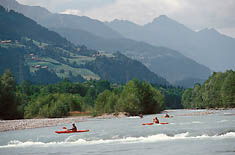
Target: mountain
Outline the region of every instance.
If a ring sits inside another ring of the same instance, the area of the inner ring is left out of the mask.
[[[61,79],[68,78],[72,81],[82,81],[92,79],[103,79],[118,83],[124,83],[136,77],[139,80],[143,80],[160,85],[168,85],[168,82],[155,74],[142,64],[119,53],[113,54],[101,52],[89,49],[85,46],[76,46],[71,43],[56,33],[45,28],[28,18],[20,14],[13,11],[8,11],[0,6],[0,41],[0,74],[2,74],[5,69],[10,69],[16,77],[17,81],[30,80],[36,83],[54,83],[60,81]]]
[[[149,82],[164,85],[168,85],[169,83],[163,78],[156,76],[153,72],[149,72],[148,68],[138,61],[137,60],[133,60],[118,52],[113,54],[113,58],[111,60],[107,57],[99,57],[95,59],[97,60],[89,62],[85,65],[86,67],[87,68],[101,76],[103,79],[107,79],[112,82],[115,83],[120,83],[121,80],[124,83],[136,77],[141,81],[147,79]],[[119,77],[121,78],[116,78]]]
[[[228,69],[235,69],[235,61],[232,60],[235,56],[235,39],[221,34],[214,29],[205,29],[201,31],[196,32],[188,28],[184,25],[176,21],[171,19],[164,15],[161,15],[153,20],[152,22],[142,26],[126,21],[115,20],[106,24],[123,35],[124,37],[135,40],[140,41],[144,41],[156,46],[162,46],[174,49],[180,52],[184,55],[206,66],[215,71],[224,71]]]
[[[82,24],[73,25],[74,21],[70,22],[70,18],[76,18],[76,23],[86,23],[81,20],[87,17],[82,17],[66,15],[61,15],[49,13],[47,10],[40,7],[25,6],[18,3],[13,0],[8,1],[5,1],[4,5],[8,7],[24,14],[36,20],[48,28],[60,34],[65,37],[70,41],[77,45],[85,45],[93,49],[109,52],[114,52],[119,51],[124,54],[131,58],[139,61],[146,65],[151,71],[165,78],[172,83],[186,79],[192,79],[192,85],[194,85],[195,79],[207,79],[210,74],[210,70],[204,66],[199,64],[176,51],[168,48],[160,47],[153,46],[147,43],[135,41],[130,39],[121,38],[118,34],[114,37],[111,35],[106,36],[102,36],[104,33],[100,30],[96,29],[97,25],[90,22],[89,26]],[[125,28],[125,24],[123,28],[131,31],[139,31],[140,26],[135,29],[136,24],[126,21],[122,21],[116,20],[116,24],[122,22],[129,25]],[[57,17],[63,17],[63,20],[60,22],[57,21]],[[143,37],[146,35],[142,33],[139,37]],[[91,19],[87,18],[95,23],[98,22]],[[65,25],[64,21],[68,21]],[[88,29],[86,27],[94,27]],[[54,17],[51,20],[50,17]],[[98,34],[102,32],[102,35]],[[11,4],[10,1],[13,3],[15,4]],[[32,10],[36,10],[35,12]]]
[[[0,38],[3,40],[11,39],[14,40],[20,40],[22,36],[47,43],[62,44],[72,44],[63,38],[58,34],[52,31],[50,31],[39,25],[34,21],[28,18],[26,18],[20,14],[18,14],[11,10],[8,13],[2,6],[0,9],[1,13],[0,23],[1,25],[0,34]]]
[[[200,79],[199,82],[203,79],[207,79],[210,74],[210,70],[206,67],[197,63],[194,61],[184,56],[178,52],[164,47],[156,47],[144,42],[140,42],[129,39],[109,39],[101,38],[97,36],[85,31],[65,28],[50,28],[57,32],[75,44],[83,44],[94,49],[103,51],[114,52],[118,51],[133,59],[135,59],[141,62],[147,66],[150,70],[165,78],[173,84],[178,81],[184,81],[184,79],[194,79],[190,86],[193,86],[195,80]]]
[[[79,29],[87,31],[101,37],[106,38],[122,38],[122,35],[109,27],[105,24],[97,20],[91,19],[85,16],[79,16],[60,14],[56,14],[50,13],[47,9],[37,6],[31,6],[23,5],[19,4],[16,0],[0,0],[0,5],[1,5],[6,8],[14,10],[17,12],[24,14],[25,16],[30,18],[34,20],[40,24],[48,28],[49,27],[65,27],[75,29]]]

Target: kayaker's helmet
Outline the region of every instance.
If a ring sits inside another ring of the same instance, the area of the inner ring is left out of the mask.
[[[74,126],[75,124],[76,123],[71,124]]]

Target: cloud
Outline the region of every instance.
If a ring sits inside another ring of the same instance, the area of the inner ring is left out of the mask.
[[[141,24],[145,24],[152,21],[152,20],[160,15],[166,15],[192,28],[193,29],[200,29],[208,27],[211,28],[215,28],[221,31],[226,33],[234,31],[235,23],[235,0],[17,0],[25,4],[35,5],[39,5],[48,8],[50,11],[55,12],[71,13],[71,14],[88,16],[92,18],[104,21],[110,21],[116,19],[120,19],[129,20],[136,23]]]
[[[235,12],[235,1],[233,0],[226,0],[226,3],[225,1],[217,0],[181,0],[184,4],[184,5],[183,9],[179,10],[178,10],[172,14],[171,15],[172,17],[177,19],[188,25],[202,27],[200,26],[209,27],[214,27],[218,28],[228,26],[235,26],[235,20],[234,16]]]
[[[80,10],[76,9],[68,9],[70,10],[66,10],[62,12],[59,13],[64,14],[69,14],[74,15],[83,16],[83,14]]]
[[[101,7],[107,4],[113,3],[113,2],[117,0],[17,0],[19,3],[27,5],[40,6],[44,7],[51,11],[52,12],[62,12],[66,10],[74,10],[78,9],[79,10],[86,10],[94,8]]]
[[[193,23],[197,25],[214,25],[223,26],[229,24],[235,24],[234,18],[235,10],[235,0],[228,0],[224,1],[218,0],[162,0],[117,0],[116,2],[106,6],[89,10],[85,13],[90,16],[91,16],[105,20],[110,20],[115,18],[128,19],[136,22],[142,24],[149,22],[154,18],[160,15],[165,14],[171,17],[185,22],[188,24]]]
[[[143,24],[148,22],[152,20],[154,18],[162,14],[166,14],[169,12],[171,12],[181,8],[180,4],[175,0],[124,0],[117,0],[116,2],[111,4],[104,7],[92,9],[93,10],[88,10],[85,14],[91,17],[103,20],[109,21],[115,19],[124,19],[128,20],[133,21],[139,24]]]
[[[192,28],[193,29],[202,29],[207,27],[211,28],[212,27],[217,29],[228,34],[230,30],[232,35],[234,34],[235,20],[235,0],[117,0],[116,2],[106,6],[92,9],[85,12],[84,11],[84,15],[97,19],[105,21],[109,21],[115,19],[120,19],[129,20],[139,24],[145,24],[152,21],[152,20],[160,15],[164,14]]]
[[[224,27],[226,28],[221,28],[217,30],[221,33],[232,37],[235,38],[235,27]]]

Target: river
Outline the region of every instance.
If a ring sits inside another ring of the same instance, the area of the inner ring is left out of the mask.
[[[66,134],[57,134],[53,131],[60,130],[65,126],[70,128],[72,124],[62,124],[58,126],[44,128],[30,129],[14,131],[0,132],[0,155],[79,155],[77,154],[88,155],[92,154],[99,155],[154,155],[158,154],[171,155],[197,155],[201,154],[206,155],[235,155],[235,110],[169,110],[168,114],[175,117],[169,118],[160,118],[164,114],[150,115],[145,115],[142,119],[138,117],[117,118],[107,119],[97,119],[93,118],[76,124],[79,130],[88,129],[90,132]],[[162,125],[153,125],[145,126],[141,124],[151,122],[155,116],[159,117],[160,122],[167,122],[170,124]]]

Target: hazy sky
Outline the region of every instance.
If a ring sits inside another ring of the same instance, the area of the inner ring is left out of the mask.
[[[195,30],[199,30],[205,28],[215,28],[219,31],[235,38],[235,0],[16,0],[22,4],[31,5],[36,5],[41,6],[46,8],[50,11],[56,13],[64,13],[80,15],[88,16],[92,18],[104,21],[110,21],[114,19],[118,19],[129,20],[138,24],[145,24],[152,21],[156,17],[163,14]]]

